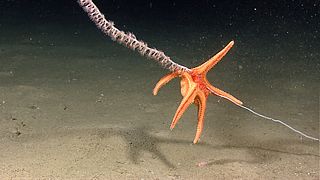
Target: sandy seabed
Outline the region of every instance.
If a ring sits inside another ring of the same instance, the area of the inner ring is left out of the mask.
[[[43,27],[32,34],[19,29],[2,31],[0,49],[0,179],[213,179],[319,179],[319,143],[303,138],[284,127],[269,121],[259,118],[223,99],[213,96],[209,98],[207,106],[204,131],[199,144],[192,144],[196,128],[196,108],[191,106],[173,131],[168,130],[171,120],[181,99],[179,84],[177,80],[164,87],[156,97],[152,96],[152,89],[159,78],[167,72],[151,62],[101,36],[97,31],[86,31],[74,33],[70,29],[62,35],[45,33],[51,27]],[[319,78],[318,65],[313,60],[319,59],[319,54],[314,54],[311,58],[302,48],[294,50],[294,45],[289,47],[263,39],[258,41],[244,37],[232,50],[214,70],[208,74],[208,78],[214,85],[231,93],[259,112],[283,120],[294,127],[319,138]],[[196,66],[223,47],[228,41],[217,41],[205,50],[197,48],[197,43],[190,43],[189,47],[174,43],[180,39],[163,44],[159,36],[146,36],[153,40],[153,44],[158,44],[179,60],[183,59],[187,65]],[[91,41],[83,37],[94,36],[98,42]],[[274,47],[281,48],[274,53]],[[300,41],[292,38],[291,42]],[[270,48],[260,49],[261,46]]]

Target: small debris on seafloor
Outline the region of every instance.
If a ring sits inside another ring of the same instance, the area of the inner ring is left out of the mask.
[[[22,127],[25,127],[26,125],[22,120],[20,123]]]
[[[4,101],[0,102],[0,106],[5,104],[7,102],[3,100]]]
[[[12,71],[7,71],[3,72],[4,71],[0,72],[0,77],[10,77],[14,76],[14,72]]]
[[[18,129],[15,133],[17,136],[21,135],[21,133]]]
[[[21,131],[17,128],[15,128],[12,132],[13,134],[17,136],[21,135]]]
[[[196,164],[198,165],[196,166],[200,167],[204,167],[208,165],[210,163],[206,161],[202,161]]]
[[[9,118],[13,121],[16,121],[18,119],[16,118],[11,116],[11,118]]]
[[[97,102],[103,102],[103,100],[104,94],[102,92],[96,101]]]
[[[31,109],[40,109],[38,106],[34,105],[28,107]]]

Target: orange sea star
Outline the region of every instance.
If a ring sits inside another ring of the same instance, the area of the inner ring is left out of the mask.
[[[207,72],[215,66],[225,55],[232,47],[234,43],[232,40],[229,44],[214,56],[204,63],[198,67],[192,68],[190,72],[186,71],[182,72],[175,72],[168,74],[161,78],[154,88],[153,93],[156,96],[159,90],[159,89],[171,80],[176,77],[181,77],[181,93],[183,98],[173,118],[170,128],[172,130],[175,126],[182,115],[191,103],[193,103],[198,106],[198,122],[196,134],[193,143],[197,143],[200,137],[201,133],[203,129],[204,115],[206,107],[206,101],[209,94],[214,94],[221,97],[225,98],[237,105],[242,105],[242,102],[231,95],[215,87],[210,84],[206,77]]]

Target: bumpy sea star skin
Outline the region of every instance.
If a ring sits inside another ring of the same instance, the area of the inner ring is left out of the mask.
[[[157,95],[159,89],[171,80],[176,77],[181,77],[181,93],[183,98],[173,118],[170,128],[172,130],[175,126],[182,115],[192,102],[193,103],[198,106],[198,123],[195,137],[193,143],[197,143],[200,138],[203,129],[204,117],[206,106],[206,101],[209,94],[214,94],[218,96],[222,97],[230,101],[239,106],[243,104],[242,102],[233,96],[217,88],[210,84],[206,77],[207,72],[215,66],[226,54],[232,47],[234,43],[232,40],[229,44],[214,56],[204,63],[198,67],[192,68],[190,72],[174,72],[166,75],[158,81],[153,91],[153,95]]]

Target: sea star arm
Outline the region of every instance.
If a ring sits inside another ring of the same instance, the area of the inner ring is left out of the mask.
[[[205,79],[206,85],[208,89],[209,91],[210,89],[210,92],[216,95],[224,98],[232,102],[237,105],[242,105],[243,103],[239,100],[230,94],[219,89],[213,86]]]
[[[191,77],[189,74],[185,74],[185,76],[181,78],[186,78],[187,81],[188,91],[186,91],[180,104],[175,114],[172,122],[170,127],[171,131],[175,126],[182,115],[189,106],[192,102],[193,103],[195,98],[197,94],[197,87],[196,89],[197,84],[193,82]]]
[[[207,98],[203,92],[201,91],[200,91],[196,99],[196,104],[198,107],[198,123],[195,137],[193,143],[196,144],[200,138],[203,129],[204,121],[204,117],[206,106],[206,102]]]
[[[200,73],[206,73],[216,65],[227,53],[232,47],[234,45],[234,41],[231,41],[227,46],[222,49],[222,50],[212,57],[207,61],[201,65],[195,68],[192,68],[195,70],[199,72]]]
[[[160,79],[153,90],[153,95],[157,95],[158,92],[160,88],[166,84],[174,78],[178,76],[180,74],[173,72],[175,73],[171,73],[166,75]]]

